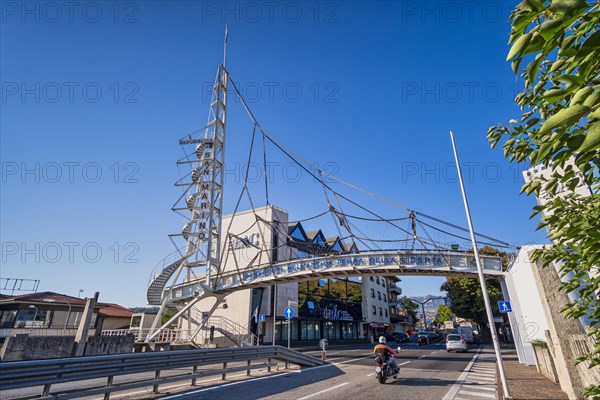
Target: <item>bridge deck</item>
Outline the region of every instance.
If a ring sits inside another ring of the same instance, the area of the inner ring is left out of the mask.
[[[356,277],[374,275],[392,276],[401,275],[460,276],[474,276],[477,272],[475,258],[472,254],[458,253],[424,252],[366,252],[358,254],[340,254],[314,258],[290,260],[274,264],[266,264],[238,271],[229,271],[223,274],[214,288],[214,293],[227,293],[257,287],[264,287],[276,284],[298,282],[323,278],[348,277]],[[168,302],[180,302],[204,293],[204,279],[199,279],[194,281],[186,282],[175,287]],[[501,266],[501,258],[492,256],[481,256],[484,272],[488,277],[502,277],[504,273]]]

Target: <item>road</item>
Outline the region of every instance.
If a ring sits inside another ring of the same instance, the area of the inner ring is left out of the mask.
[[[265,370],[254,370],[249,377],[245,372],[228,374],[225,382],[218,376],[199,379],[196,386],[192,388],[189,381],[160,385],[160,394],[152,395],[152,386],[133,390],[117,392],[111,395],[111,399],[139,400],[144,399],[223,399],[250,400],[261,399],[284,400],[289,399],[300,400],[319,399],[344,400],[377,396],[383,399],[472,399],[494,399],[496,392],[493,353],[491,349],[485,349],[478,355],[474,345],[469,353],[447,353],[442,343],[419,347],[412,343],[403,345],[403,350],[395,357],[401,370],[398,379],[391,378],[382,386],[375,378],[372,345],[361,345],[342,348],[330,348],[327,352],[327,358],[330,364],[312,368],[301,369],[297,367],[287,370],[283,369],[283,362],[272,374]],[[40,387],[0,392],[0,400],[16,397],[39,395]],[[74,382],[61,385],[62,390],[75,389],[82,384]],[[115,383],[128,381],[136,377],[115,377]],[[106,379],[89,381],[102,387]],[[316,357],[320,357],[320,351],[303,351]],[[152,373],[145,373],[138,376],[150,378]],[[101,400],[99,396],[85,398],[91,400]],[[164,372],[164,376],[181,371]],[[474,356],[478,361],[473,364]],[[53,385],[55,391],[59,385]],[[392,344],[392,349],[398,345]]]
[[[332,364],[319,367],[282,373],[277,375],[262,376],[257,378],[218,384],[206,387],[188,390],[174,394],[158,396],[162,399],[268,399],[276,400],[287,399],[307,400],[314,399],[348,400],[349,399],[378,397],[384,399],[443,399],[452,389],[455,394],[458,389],[455,385],[473,358],[475,352],[459,354],[446,352],[442,344],[437,344],[419,348],[409,348],[401,351],[396,358],[401,370],[399,379],[391,379],[384,385],[378,384],[374,374],[374,359],[372,355],[372,346],[362,346],[349,349],[335,349],[328,351],[328,359]],[[318,351],[306,353],[319,356]]]

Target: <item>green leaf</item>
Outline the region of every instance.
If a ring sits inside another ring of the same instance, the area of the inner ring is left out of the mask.
[[[580,10],[587,8],[587,4],[585,0],[553,0],[550,6],[550,10],[555,13],[561,15],[571,15]]]
[[[567,90],[554,88],[550,89],[543,94],[543,97],[547,102],[552,103],[558,102],[565,98],[570,92],[571,91]]]
[[[566,58],[561,58],[552,63],[552,66],[549,71],[552,72],[554,72],[563,66],[567,60]]]
[[[542,49],[545,43],[545,41],[543,37],[537,31],[535,32],[532,31],[532,36],[526,48],[523,50],[522,55],[525,55],[537,52]]]
[[[600,90],[594,90],[594,92],[589,95],[586,99],[583,104],[591,108],[595,108],[599,103],[600,99]]]
[[[538,0],[526,0],[517,5],[517,9],[521,9],[522,10],[538,12],[544,9],[543,3]]]
[[[571,104],[581,104],[587,97],[587,96],[593,92],[593,88],[588,86],[589,87],[584,87],[578,90],[573,96],[571,100]]]
[[[583,142],[577,151],[580,152],[585,152],[592,151],[596,150],[600,148],[600,122],[596,122],[590,125],[589,130]]]
[[[539,134],[542,134],[550,131],[558,127],[575,124],[579,119],[590,111],[590,107],[583,105],[572,105],[569,107],[561,110],[547,119],[540,129]]]
[[[561,30],[563,23],[559,20],[548,19],[540,25],[540,33],[546,42],[551,39],[557,32]]]
[[[586,55],[590,52],[599,48],[600,46],[600,29],[593,34],[587,38],[577,53],[578,57],[581,57]]]
[[[506,61],[509,61],[515,57],[519,54],[526,48],[530,41],[532,37],[532,33],[527,33],[523,35],[522,35],[512,46],[506,59]]]
[[[596,109],[596,110],[589,114],[588,118],[588,122],[591,123],[600,120],[600,108]]]
[[[584,141],[585,137],[586,136],[581,134],[579,135],[570,136],[566,143],[569,148],[575,150],[573,149],[578,149],[582,144]]]
[[[583,85],[586,82],[583,78],[576,75],[561,75],[555,78],[555,79],[560,82],[565,83],[566,87],[569,88],[576,85],[579,86]]]

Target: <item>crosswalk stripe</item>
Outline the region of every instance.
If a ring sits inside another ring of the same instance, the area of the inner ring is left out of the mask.
[[[467,377],[466,382],[473,382],[477,383],[478,382],[493,383],[497,380],[493,379],[483,378],[473,378]]]
[[[487,390],[495,390],[495,383],[471,382],[469,383],[465,383],[464,387],[471,387],[478,390],[480,389]]]
[[[471,373],[468,375],[473,376],[479,376],[484,377],[491,378],[495,377],[495,374],[491,374],[475,373]]]
[[[463,389],[462,388],[459,392],[459,396],[461,394],[465,394],[475,396],[489,398],[495,398],[497,397],[493,394],[484,393],[474,392],[467,391]]]

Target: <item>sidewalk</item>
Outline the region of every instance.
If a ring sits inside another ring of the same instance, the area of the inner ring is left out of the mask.
[[[552,400],[568,400],[567,396],[561,389],[559,384],[555,384],[537,371],[535,366],[530,366],[519,363],[515,349],[502,346],[502,356],[510,394],[513,400],[537,399]],[[502,386],[498,372],[496,374],[498,393],[498,399],[503,399],[503,393]]]

